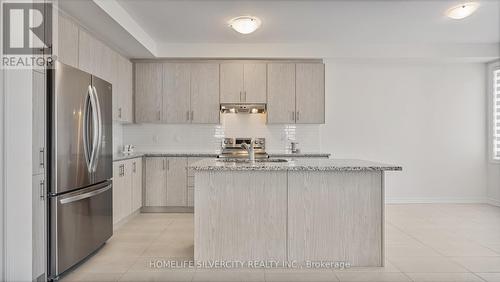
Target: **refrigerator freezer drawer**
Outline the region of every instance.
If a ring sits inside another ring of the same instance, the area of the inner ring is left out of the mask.
[[[50,247],[51,255],[51,276],[56,277],[80,261],[99,248],[108,239],[112,236],[113,229],[112,220],[112,181],[107,181],[102,183],[64,195],[51,198],[50,205],[51,211],[51,234],[56,235],[51,237]]]

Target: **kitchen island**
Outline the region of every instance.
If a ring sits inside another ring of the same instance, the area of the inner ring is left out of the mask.
[[[195,226],[194,259],[199,262],[224,261],[276,261],[303,265],[309,262],[341,262],[348,263],[352,266],[383,266],[384,176],[384,171],[399,171],[401,167],[360,160],[313,159],[300,159],[284,161],[260,162],[231,162],[214,159],[204,159],[190,166],[195,175]]]

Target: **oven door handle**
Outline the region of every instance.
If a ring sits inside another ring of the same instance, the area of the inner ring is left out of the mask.
[[[106,186],[105,187],[82,194],[77,195],[70,197],[62,199],[60,201],[61,204],[67,204],[84,199],[89,198],[102,193],[112,188],[112,184],[110,184]]]

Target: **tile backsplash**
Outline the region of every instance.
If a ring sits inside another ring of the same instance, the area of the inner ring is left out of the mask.
[[[289,150],[291,141],[299,142],[299,148],[305,152],[318,152],[321,150],[320,145],[320,125],[266,125],[266,114],[221,114],[221,125],[208,125],[194,124],[190,125],[174,124],[137,124],[123,125],[122,134],[122,144],[134,144],[136,147],[136,151],[182,151],[205,152],[219,152],[222,138],[227,137],[266,137],[267,152],[285,152]],[[120,129],[114,133],[119,134]]]

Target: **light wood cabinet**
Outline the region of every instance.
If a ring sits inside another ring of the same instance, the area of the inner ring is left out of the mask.
[[[142,122],[157,123],[161,122],[162,92],[162,64],[156,63],[135,63],[135,120],[140,123]]]
[[[171,62],[160,63],[142,62],[136,63],[136,96],[135,94],[136,122],[169,123],[180,124],[197,123],[216,124],[220,122],[219,103],[267,103],[267,124],[321,124],[325,122],[325,91],[324,64],[320,62],[292,61],[279,62],[253,61],[235,61],[219,63],[201,62],[187,62],[183,63]]]
[[[79,47],[79,29],[76,23],[71,20],[59,12],[57,27],[57,44],[54,46],[56,50],[54,50],[57,57],[57,60],[67,65],[74,67],[78,67]]]
[[[191,68],[189,63],[163,63],[163,79],[162,102],[162,121],[169,123],[190,123],[190,92]]]
[[[166,206],[177,206],[181,207],[187,205],[187,176],[186,172],[187,162],[187,158],[183,157],[167,157],[167,186],[166,184],[167,193]]]
[[[142,164],[142,158],[139,158],[131,160],[132,170],[132,212],[136,211],[142,207],[142,193],[143,195],[142,188],[143,175]]]
[[[133,121],[133,90],[132,92],[133,84],[133,70],[132,63],[126,58],[117,53],[114,53],[115,61],[113,65],[115,74],[113,82],[112,80],[113,88],[113,120],[121,122],[132,123]]]
[[[221,103],[266,103],[266,63],[222,63],[220,66]]]
[[[267,124],[288,124],[292,123],[315,124],[320,124],[325,122],[325,101],[324,78],[324,65],[320,63],[268,63],[268,90],[267,105],[268,109]]]
[[[209,63],[195,63],[191,65],[191,98],[190,100],[191,114],[190,118],[192,123],[203,124],[217,124],[220,122],[219,101],[219,64]]]
[[[243,64],[237,63],[221,63],[220,66],[220,99],[221,103],[238,103],[242,102],[243,80]]]
[[[138,210],[142,205],[142,158],[138,158],[134,159],[113,162],[113,223],[116,224]]]
[[[131,167],[127,161],[113,162],[113,223],[115,224],[122,220],[130,214],[132,209],[132,198]]]
[[[167,206],[167,183],[166,158],[162,157],[147,157],[145,163],[145,193],[144,206],[151,207],[158,207]]]
[[[112,80],[111,65],[113,62],[113,58],[111,53],[105,45],[98,40],[92,36],[86,31],[80,28],[79,33],[79,54],[78,58],[79,68],[80,69],[97,76],[109,82],[113,81]]]
[[[317,63],[296,63],[296,123],[307,124],[320,124],[325,123],[325,96],[324,65]]]
[[[114,162],[113,165],[113,191],[112,195],[113,215],[113,224],[116,224],[119,220],[120,219],[119,202],[118,196],[121,191],[120,187],[121,187],[123,182],[123,178],[121,176],[122,170],[122,166],[121,162]]]
[[[245,103],[266,103],[267,89],[267,68],[266,64],[262,63],[244,63],[244,71],[243,98]]]
[[[280,123],[295,123],[295,64],[291,63],[269,63],[267,67],[267,85],[268,89],[267,104],[267,124]]]
[[[143,122],[183,124],[189,123],[214,124],[219,123],[219,65],[216,63],[165,63],[161,64],[151,63],[136,63],[135,67],[136,85],[136,122]]]
[[[32,196],[32,226],[33,230],[32,241],[33,246],[32,248],[33,254],[32,266],[33,274],[32,276],[34,280],[43,275],[44,275],[46,267],[46,238],[45,233],[46,219],[45,214],[46,214],[45,191],[45,174],[39,174],[34,176],[33,175]]]

